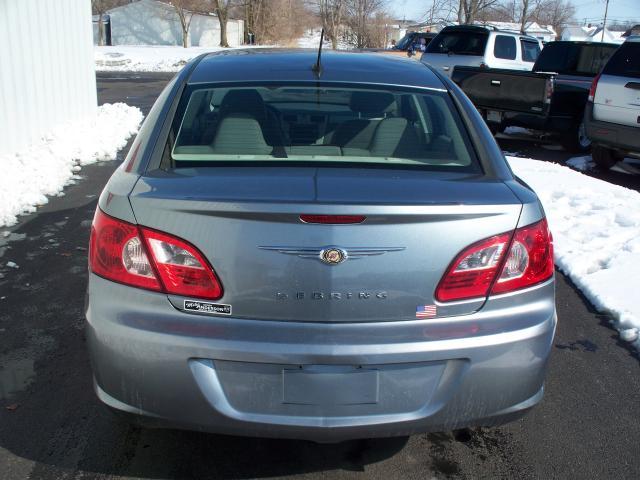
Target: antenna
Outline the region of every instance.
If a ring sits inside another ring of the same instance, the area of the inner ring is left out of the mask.
[[[312,68],[312,69],[318,78],[320,77],[322,70],[321,61],[321,57],[322,47],[324,39],[324,28],[322,28],[320,38],[320,42],[318,51],[317,60],[315,64]]]

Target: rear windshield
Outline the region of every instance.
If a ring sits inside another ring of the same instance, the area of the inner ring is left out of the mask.
[[[429,53],[446,54],[467,55],[480,56],[484,55],[488,34],[480,32],[458,31],[453,31],[449,32],[442,32],[429,43],[426,51]]]
[[[350,164],[371,164],[387,166],[405,166],[478,172],[479,167],[458,113],[446,92],[424,90],[396,91],[326,86],[318,86],[314,85],[229,88],[193,86],[187,88],[177,111],[163,161],[164,166],[183,167],[201,166],[205,163],[238,162],[261,162],[265,164],[283,162]]]
[[[621,46],[606,65],[603,73],[610,75],[631,77],[636,78],[640,78],[640,43],[635,43],[627,42]]]
[[[556,42],[546,45],[534,66],[534,71],[549,72],[553,72],[570,75],[593,76],[598,74],[616,49],[617,47],[613,45],[602,45],[594,44],[590,45]]]

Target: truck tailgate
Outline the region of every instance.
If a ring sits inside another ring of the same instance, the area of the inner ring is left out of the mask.
[[[492,69],[477,67],[456,67],[452,75],[452,79],[464,92],[478,109],[512,111],[526,113],[542,114],[546,112],[548,106],[545,101],[547,92],[547,83],[552,78],[552,74],[531,72],[516,71],[503,69]]]

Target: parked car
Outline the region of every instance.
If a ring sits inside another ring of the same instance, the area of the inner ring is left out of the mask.
[[[190,62],[167,86],[148,115],[123,164],[112,176],[100,197],[91,230],[86,332],[98,397],[107,405],[150,426],[169,426],[231,434],[331,441],[498,424],[518,417],[541,400],[546,366],[556,325],[552,242],[543,210],[534,192],[514,176],[477,110],[449,79],[414,61],[376,54],[324,52],[321,69],[313,68],[316,52],[258,50],[204,54]]]
[[[500,30],[494,27],[482,26],[462,25],[445,27],[429,44],[421,58],[422,62],[433,66],[450,76],[455,66],[472,66],[486,68],[495,68],[519,70],[531,70],[542,49],[540,41],[534,37],[510,31]]]
[[[591,143],[586,134],[583,121],[584,113],[591,82],[618,47],[614,44],[564,41],[547,43],[533,68],[533,72],[520,72],[496,69],[487,69],[467,67],[456,67],[452,77],[482,113],[493,132],[499,132],[511,125],[547,132],[558,136],[565,149],[577,152],[587,152]]]
[[[601,74],[595,77],[592,83],[584,118],[587,135],[592,142],[592,158],[600,167],[609,168],[626,156],[640,157],[640,36],[630,36],[608,61]]]
[[[412,56],[418,54],[422,54],[433,38],[437,37],[437,33],[433,32],[415,32],[411,31],[406,33],[394,46],[391,50],[391,52],[396,52]]]

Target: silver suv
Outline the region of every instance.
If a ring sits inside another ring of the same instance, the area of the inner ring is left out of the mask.
[[[489,26],[481,26],[463,25],[446,27],[430,42],[421,58],[422,62],[433,66],[451,76],[454,66],[469,66],[530,71],[541,51],[541,45],[539,40],[533,37],[515,32],[502,30]]]
[[[631,36],[612,56],[600,74],[593,81],[585,114],[585,125],[587,134],[592,142],[592,157],[600,167],[609,168],[626,156],[640,157],[640,36]]]

